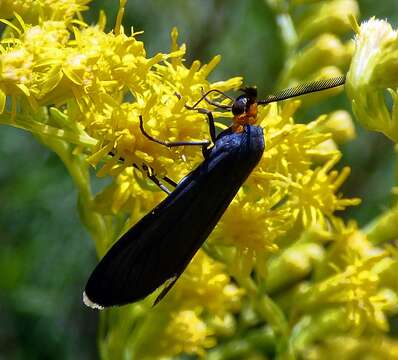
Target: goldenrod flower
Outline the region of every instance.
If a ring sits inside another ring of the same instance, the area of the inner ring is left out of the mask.
[[[349,167],[334,170],[341,156],[337,143],[353,139],[355,132],[350,116],[345,110],[318,116],[315,120],[298,118],[296,113],[301,101],[291,100],[280,104],[270,104],[259,109],[257,124],[264,128],[266,148],[262,159],[232,202],[204,248],[198,252],[168,295],[155,308],[151,308],[151,298],[122,309],[110,310],[102,315],[100,345],[102,357],[150,359],[175,357],[184,353],[205,356],[208,349],[217,346],[219,335],[227,343],[235,334],[251,355],[250,333],[259,331],[250,327],[267,323],[271,353],[288,360],[294,353],[323,354],[324,349],[314,347],[315,342],[324,338],[334,342],[332,335],[350,339],[347,334],[354,329],[359,337],[371,328],[387,344],[388,316],[397,311],[398,303],[394,271],[398,266],[397,255],[376,245],[379,232],[365,234],[352,223],[345,224],[335,212],[360,203],[358,199],[347,199],[339,192],[350,172]],[[89,1],[2,1],[0,9],[9,17],[0,50],[0,122],[31,131],[63,160],[78,190],[81,218],[93,236],[100,256],[123,233],[166,196],[147,180],[146,171],[179,181],[203,159],[200,149],[192,147],[170,149],[148,140],[139,129],[139,115],[143,118],[145,130],[155,137],[166,141],[209,139],[206,116],[183,106],[195,104],[205,90],[216,89],[223,91],[237,90],[243,83],[240,77],[210,83],[208,76],[221,60],[217,55],[207,64],[184,62],[186,47],[179,44],[177,29],[171,31],[171,51],[148,57],[139,33],[130,34],[121,25],[125,2],[121,0],[114,32],[104,33],[106,18],[101,15],[97,25],[87,25],[80,14]],[[336,36],[350,28],[347,13],[358,14],[358,6],[355,0],[333,0],[314,4],[309,0],[291,0],[290,4],[308,6],[309,10],[295,32],[294,23],[286,12],[285,2],[269,1],[279,16],[278,22],[290,26],[285,35],[289,54],[280,84],[291,84],[315,78],[329,78],[343,73],[353,51],[352,46]],[[356,47],[348,78],[348,88],[356,116],[369,127],[383,132],[397,140],[395,101],[398,94],[391,90],[394,106],[390,113],[384,104],[383,89],[396,86],[396,32],[385,22],[372,20],[362,25],[356,40]],[[95,166],[97,176],[109,178],[107,185],[95,195],[91,188],[89,166]],[[218,128],[223,129],[231,113],[214,111]],[[304,98],[305,105],[319,101],[324,95]],[[210,94],[210,99],[230,103],[216,94]],[[359,343],[344,350],[348,355]],[[200,106],[215,110],[204,101]]]
[[[386,320],[386,312],[396,309],[398,305],[398,299],[393,290],[387,288],[387,282],[380,277],[383,267],[383,263],[388,259],[388,254],[382,250],[373,247],[364,234],[359,231],[352,225],[346,228],[337,223],[341,235],[337,238],[323,262],[323,266],[318,269],[317,277],[322,280],[303,291],[301,300],[296,307],[300,309],[310,309],[317,308],[322,304],[333,306],[337,304],[343,305],[347,313],[347,321],[351,323],[351,327],[360,332],[365,328],[373,325],[384,331],[388,330],[388,324]]]
[[[256,170],[250,175],[246,186],[242,187],[223,217],[211,237],[216,245],[230,245],[238,248],[235,254],[236,269],[248,275],[256,263],[256,259],[263,259],[266,253],[272,254],[278,247],[277,239],[282,237],[296,226],[306,228],[316,224],[326,229],[333,220],[333,212],[358,203],[358,199],[341,199],[336,193],[349,174],[349,168],[344,169],[340,174],[330,170],[340,158],[335,151],[328,154],[322,153],[325,163],[317,169],[311,166],[314,156],[319,154],[318,146],[330,137],[315,130],[322,121],[317,121],[306,125],[294,124],[291,117],[297,106],[293,102],[280,110],[275,104],[260,112],[259,118],[267,136],[265,153]]]
[[[188,267],[186,272],[182,273],[181,280],[176,285],[175,290],[172,290],[173,302],[183,304],[183,308],[198,308],[198,303],[204,309],[210,313],[216,315],[222,315],[231,311],[238,311],[240,304],[240,299],[244,292],[231,282],[231,278],[225,271],[225,266],[215,261],[201,251],[199,251],[195,256]]]
[[[199,320],[195,314],[195,311],[185,310],[172,315],[173,319],[166,331],[166,339],[162,341],[166,341],[168,337],[175,338],[168,341],[167,346],[168,348],[166,354],[169,352],[174,355],[182,353],[196,353],[203,356],[205,353],[203,349],[214,345],[214,341],[208,338],[209,331],[205,323]],[[171,348],[169,344],[175,344],[171,346]],[[179,340],[175,339],[177,336]]]
[[[83,11],[88,9],[87,4],[92,0],[64,0],[60,1],[48,0],[5,0],[0,3],[0,12],[3,18],[7,18],[11,17],[16,13],[20,14],[27,22],[36,23],[39,18],[49,20],[53,20],[72,21],[74,17]]]
[[[165,194],[156,187],[148,184],[142,173],[132,167],[125,168],[124,166],[120,166],[123,170],[120,174],[115,177],[115,181],[101,191],[95,198],[95,209],[105,215],[114,215],[122,213],[127,213],[131,214],[131,221],[135,222],[149,211],[165,197]]]
[[[170,319],[167,327],[163,333],[158,334],[158,338],[152,338],[153,343],[147,343],[139,358],[144,358],[153,359],[166,356],[171,357],[182,353],[191,354],[196,354],[203,357],[206,354],[205,349],[215,345],[214,338],[211,337],[212,333],[204,321],[198,317],[197,311],[193,310],[182,310],[169,313]]]
[[[309,360],[322,360],[324,359],[333,360],[370,359],[394,359],[398,358],[398,345],[397,341],[380,335],[371,335],[359,338],[354,336],[333,336],[322,340],[322,342],[305,351],[305,358]]]

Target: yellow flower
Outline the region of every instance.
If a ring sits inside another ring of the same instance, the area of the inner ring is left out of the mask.
[[[388,258],[385,252],[379,251],[356,229],[347,229],[334,213],[360,202],[356,199],[345,199],[338,191],[349,174],[349,169],[333,170],[341,156],[336,144],[338,139],[353,136],[349,116],[344,113],[324,114],[314,121],[294,120],[300,101],[292,101],[260,107],[257,124],[264,129],[266,147],[263,158],[237,194],[205,247],[207,253],[199,251],[168,295],[160,304],[150,309],[150,298],[132,306],[107,312],[102,316],[101,349],[103,356],[149,358],[171,357],[186,353],[204,356],[207,348],[215,346],[218,334],[232,335],[240,322],[235,313],[243,309],[252,309],[256,325],[266,320],[280,341],[274,348],[284,348],[301,331],[297,330],[309,318],[322,329],[323,319],[339,321],[342,327],[376,325],[380,331],[387,331],[386,314],[396,307],[395,291],[381,287],[392,283],[383,263]],[[239,77],[211,83],[207,78],[221,59],[217,55],[207,65],[195,60],[190,66],[184,60],[186,46],[178,44],[178,30],[171,30],[171,51],[148,57],[139,33],[128,34],[121,25],[125,2],[121,0],[114,32],[104,33],[105,19],[102,15],[97,25],[89,26],[79,16],[88,1],[70,1],[58,2],[40,0],[28,11],[19,0],[12,6],[24,16],[8,25],[1,48],[0,89],[1,120],[36,133],[46,144],[60,155],[74,179],[79,192],[79,204],[83,219],[95,238],[99,254],[166,196],[146,178],[144,166],[160,178],[166,175],[177,182],[204,160],[200,148],[188,147],[170,149],[148,140],[139,128],[139,116],[143,118],[145,130],[156,138],[167,141],[209,139],[207,117],[183,106],[195,104],[204,91],[212,89],[228,91],[239,89],[243,80]],[[333,0],[315,5],[306,20],[313,18],[314,22],[307,26],[304,22],[299,31],[299,39],[316,39],[289,63],[291,73],[285,81],[328,77],[340,74],[353,50],[335,36],[334,26],[345,32],[348,26],[344,6],[356,14],[358,5],[352,0]],[[278,301],[265,293],[283,291],[285,286],[295,286],[298,302],[289,305],[297,319],[279,309]],[[92,192],[88,164],[95,166],[99,177],[107,176],[110,182],[96,194]],[[214,111],[217,127],[223,129],[231,113],[218,111],[204,101],[200,105]],[[231,103],[216,94],[210,94],[210,99]],[[12,109],[6,108],[6,97],[12,98]],[[4,1],[0,6],[10,8],[12,4]],[[305,281],[313,273],[314,281]]]
[[[205,355],[204,348],[214,346],[214,340],[208,337],[210,336],[209,330],[205,323],[198,318],[194,311],[190,310],[185,310],[172,314],[172,320],[166,330],[165,334],[165,338],[161,339],[160,342],[164,342],[167,348],[163,353],[174,355],[185,353],[191,354],[195,353],[199,355]]]
[[[231,314],[239,310],[243,291],[233,284],[230,277],[225,271],[225,266],[215,261],[200,250],[195,256],[186,270],[182,275],[165,299],[150,312],[143,325],[145,337],[135,336],[131,344],[140,358],[158,358],[162,356],[173,356],[183,353],[205,355],[205,350],[216,344],[215,333],[232,333],[235,328],[235,322]]]
[[[154,207],[164,198],[166,194],[153,184],[148,183],[141,172],[130,166],[126,168],[121,163],[120,166],[123,170],[110,185],[104,188],[95,198],[95,209],[105,215],[115,215],[121,213],[130,213],[131,222],[137,221]]]
[[[146,139],[139,128],[139,115],[143,117],[145,130],[155,137],[169,141],[199,139],[208,137],[208,127],[205,118],[196,112],[183,109],[186,102],[191,104],[201,95],[201,89],[208,90],[211,86],[205,79],[219,61],[219,57],[214,58],[209,64],[202,66],[196,60],[189,69],[181,61],[184,51],[184,46],[169,55],[158,54],[153,58],[147,59],[141,42],[121,34],[114,40],[112,35],[91,36],[89,38],[109,38],[111,40],[93,45],[96,49],[88,52],[97,54],[90,62],[94,62],[99,70],[94,71],[88,66],[81,66],[88,75],[80,74],[74,70],[68,71],[70,79],[83,79],[81,84],[87,84],[86,90],[82,90],[80,85],[76,83],[75,97],[84,116],[78,115],[90,136],[100,139],[97,153],[102,154],[110,145],[117,156],[125,159],[126,164],[146,164],[154,168],[157,174],[164,174],[171,165],[182,167],[183,172],[178,172],[179,178],[190,169],[185,159],[200,161],[200,150],[189,147],[171,150]],[[236,78],[229,81],[215,83],[216,88],[226,90],[240,86],[241,78]],[[121,93],[128,92],[136,101],[132,103],[124,103]],[[173,41],[176,41],[177,31],[173,31]],[[182,99],[177,99],[176,92],[182,95]],[[83,35],[80,41],[87,43]],[[97,162],[102,158],[94,156]],[[103,82],[106,87],[99,87]],[[94,88],[95,92],[91,91],[90,87]]]
[[[38,107],[37,102],[43,101],[43,97],[54,90],[62,78],[61,65],[65,55],[63,49],[67,42],[69,37],[69,33],[64,22],[49,21],[35,26],[27,25],[20,20],[19,38],[13,38],[7,39],[11,42],[6,46],[2,44],[1,55],[0,87],[6,95],[12,96],[15,100],[17,95],[23,95],[36,112]],[[52,93],[52,100],[56,96]],[[4,105],[0,110],[4,111]]]
[[[196,308],[199,306],[212,314],[222,315],[231,311],[239,310],[240,300],[244,292],[231,282],[231,278],[226,272],[225,266],[221,263],[215,261],[200,250],[194,257],[187,269],[182,275],[180,279],[171,293],[172,299],[169,300],[177,304],[181,304],[183,308]]]
[[[5,0],[0,3],[0,13],[3,18],[7,18],[12,17],[14,13],[17,13],[24,17],[26,21],[33,23],[37,22],[39,18],[49,20],[55,20],[70,21],[81,12],[88,9],[87,4],[92,0],[64,0],[60,1],[48,0]]]
[[[214,334],[212,330],[201,317],[201,310],[195,309],[171,309],[167,308],[167,311],[157,308],[150,311],[146,310],[142,315],[140,326],[139,330],[135,332],[128,331],[128,340],[122,353],[131,355],[135,358],[140,359],[167,359],[174,356],[182,354],[193,354],[201,356],[205,355],[207,349],[215,345],[215,341]],[[121,339],[114,339],[119,334],[115,331],[113,340],[117,341]],[[110,347],[108,350],[110,355],[112,350]],[[136,309],[139,316],[141,311]]]
[[[349,174],[349,169],[345,168],[340,174],[337,171],[327,172],[336,161],[332,159],[321,168],[318,168],[314,171],[309,171],[298,176],[296,181],[292,185],[289,192],[289,198],[287,202],[294,209],[292,214],[294,218],[300,220],[305,228],[312,226],[310,225],[320,224],[322,228],[327,228],[329,224],[328,221],[333,220],[333,213],[337,210],[342,210],[349,206],[357,205],[360,201],[359,199],[340,199],[338,195],[336,196],[337,191]]]
[[[380,288],[380,280],[378,275],[373,271],[373,267],[387,255],[382,253],[382,254],[360,259],[354,259],[343,271],[338,273],[311,287],[308,292],[304,294],[302,299],[297,303],[297,307],[303,309],[313,309],[321,304],[335,305],[339,304],[344,306],[348,313],[347,323],[358,329],[361,333],[366,326],[375,326],[381,330],[388,331],[388,323],[384,312],[392,309],[397,306],[398,299],[395,293]]]
[[[352,336],[338,336],[322,339],[322,342],[309,348],[305,353],[305,359],[310,360],[321,360],[325,359],[332,360],[374,359],[398,359],[398,343],[395,339],[379,335],[372,335],[359,338]]]
[[[206,355],[206,349],[215,345],[215,341],[212,336],[212,332],[203,320],[198,316],[198,312],[194,310],[182,310],[178,311],[173,311],[166,316],[167,320],[163,327],[158,325],[152,324],[153,332],[150,337],[147,337],[145,342],[141,344],[138,348],[137,358],[144,359],[154,359],[167,358],[181,354],[195,354],[201,356]],[[152,321],[159,321],[160,319],[153,318]]]
[[[349,168],[344,168],[340,173],[332,169],[340,157],[337,149],[327,152],[318,147],[330,138],[330,134],[322,134],[319,130],[325,121],[324,117],[306,125],[294,124],[291,116],[298,107],[298,102],[290,102],[282,108],[272,105],[260,110],[259,118],[266,135],[266,149],[262,160],[235,197],[210,238],[212,246],[220,247],[227,246],[235,248],[231,262],[235,265],[231,271],[242,276],[248,276],[254,267],[265,276],[264,260],[278,249],[278,241],[293,230],[297,237],[301,229],[317,226],[325,230],[330,229],[330,225],[335,221],[334,212],[359,203],[359,199],[344,199],[338,194],[338,190],[349,174]],[[315,158],[324,163],[316,168],[312,164]]]

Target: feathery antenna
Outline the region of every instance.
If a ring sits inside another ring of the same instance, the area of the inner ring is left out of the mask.
[[[291,98],[311,93],[333,88],[345,84],[346,75],[341,76],[324,80],[319,80],[308,83],[301,84],[295,87],[286,89],[276,93],[272,95],[268,95],[265,99],[256,101],[259,104],[266,104]]]

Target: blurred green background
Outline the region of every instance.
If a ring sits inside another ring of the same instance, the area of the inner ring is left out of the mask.
[[[32,135],[16,129],[1,126],[0,131],[0,240],[0,359],[98,359],[96,342],[97,314],[82,305],[81,294],[87,278],[96,263],[94,247],[79,221],[76,209],[76,193],[70,178],[59,159],[36,141]],[[124,23],[126,27],[134,26],[134,30],[146,30],[140,37],[145,43],[149,55],[169,50],[169,34],[172,27],[178,26],[181,41],[188,45],[187,63],[196,58],[207,63],[215,54],[221,54],[224,59],[212,76],[213,80],[243,75],[247,84],[257,84],[261,95],[271,92],[280,72],[284,55],[272,11],[260,0],[151,0],[145,1],[129,0]],[[358,128],[358,139],[343,147],[344,157],[340,166],[350,165],[353,172],[343,190],[346,196],[358,196],[364,199],[362,205],[344,214],[345,218],[355,218],[362,226],[379,214],[389,205],[391,188],[394,183],[395,159],[392,143],[381,136]],[[360,0],[362,20],[373,16],[388,19],[395,27],[398,22],[398,0]],[[84,15],[91,24],[97,20],[100,8],[108,14],[108,29],[113,26],[119,0],[93,0],[90,12]],[[311,119],[322,112],[339,107],[349,108],[343,95],[303,114],[299,120]]]

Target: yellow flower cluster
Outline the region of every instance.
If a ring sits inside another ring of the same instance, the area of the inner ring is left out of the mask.
[[[306,351],[306,359],[311,360],[325,359],[332,360],[337,360],[370,359],[398,359],[398,342],[378,336],[369,336],[360,338],[353,336],[337,337],[330,338],[314,348]]]
[[[373,334],[383,341],[395,343],[383,335],[389,331],[388,317],[397,313],[398,299],[396,281],[392,279],[392,272],[396,271],[397,258],[395,253],[374,246],[363,232],[357,229],[354,223],[345,227],[341,222],[337,234],[333,235],[317,231],[309,231],[301,237],[298,243],[284,251],[281,256],[270,263],[270,271],[277,272],[293,271],[296,278],[272,276],[267,281],[269,292],[274,293],[292,283],[298,284],[279,299],[286,312],[295,314],[296,321],[292,330],[292,341],[296,350],[315,359],[323,359],[319,352],[324,347],[313,345],[320,341],[326,344],[338,334],[354,334],[359,338],[366,338],[367,334]],[[313,274],[313,280],[297,283],[297,277],[305,279],[311,270]],[[375,347],[372,351],[378,354],[384,353],[388,349]],[[341,355],[349,354],[351,349],[341,349]],[[320,245],[326,242],[330,244],[327,250]],[[307,259],[302,255],[307,253]],[[299,250],[301,257],[297,257]],[[291,301],[292,296],[296,301]]]
[[[231,282],[230,277],[225,271],[224,266],[205,255],[203,251],[199,251],[187,269],[173,288],[170,293],[151,313],[145,322],[148,329],[145,333],[145,337],[134,340],[132,344],[142,357],[157,358],[164,356],[173,356],[183,353],[195,353],[199,355],[204,355],[207,348],[213,347],[216,343],[216,336],[234,333],[236,322],[232,314],[240,310],[240,302],[243,291]]]
[[[148,132],[168,140],[185,140],[208,137],[207,120],[195,112],[184,110],[184,103],[188,101],[192,103],[205,91],[212,87],[224,91],[239,87],[242,79],[234,78],[225,82],[211,84],[205,79],[220,60],[219,55],[204,67],[196,60],[189,68],[184,65],[185,46],[177,45],[178,30],[172,30],[172,50],[170,54],[158,54],[148,59],[142,42],[136,39],[138,34],[126,35],[121,27],[111,33],[104,33],[105,18],[101,18],[97,26],[89,26],[79,21],[70,33],[69,21],[57,21],[55,11],[53,15],[39,19],[35,26],[18,15],[8,29],[9,38],[2,43],[0,87],[2,91],[2,122],[32,131],[63,158],[83,193],[89,189],[85,170],[76,169],[76,165],[65,152],[88,153],[87,162],[94,165],[102,161],[103,165],[98,172],[99,176],[111,175],[115,179],[96,196],[84,197],[86,204],[80,203],[83,219],[90,228],[103,224],[107,228],[105,235],[96,228],[92,233],[101,244],[97,246],[101,255],[120,233],[153,207],[165,195],[148,182],[143,173],[133,168],[132,164],[152,166],[159,175],[169,170],[168,175],[179,179],[201,159],[200,151],[187,148],[171,151],[145,139],[139,129],[138,118],[142,114]],[[201,253],[193,262],[192,269],[185,274],[176,288],[174,304],[184,304],[173,308],[168,317],[169,327],[159,327],[163,340],[156,353],[203,352],[203,346],[214,343],[210,336],[213,332],[200,317],[207,316],[217,329],[231,327],[229,312],[238,309],[241,291],[234,286],[220,264]],[[114,348],[117,337],[129,339],[131,334],[122,334],[117,326],[107,334],[104,346],[111,352]],[[112,225],[111,216],[122,220],[127,212],[130,220],[121,226],[119,221]],[[196,334],[194,338],[186,338],[186,332],[190,329]],[[208,301],[198,310],[200,299]],[[11,100],[11,107],[6,106],[8,96]],[[176,91],[183,96],[181,100],[175,95]],[[67,143],[76,144],[75,148],[66,145]],[[144,338],[150,339],[149,330]],[[48,113],[41,110],[49,107]],[[110,151],[116,155],[110,158]],[[204,330],[200,336],[200,326]]]
[[[56,21],[58,20],[70,23],[77,20],[73,19],[81,14],[79,13],[88,9],[87,4],[92,0],[64,0],[60,1],[48,0],[5,0],[0,2],[0,12],[5,19],[12,17],[16,13],[23,17],[29,23],[35,24],[40,20],[51,20]]]
[[[134,356],[139,359],[170,357],[184,353],[205,354],[206,349],[216,345],[218,335],[231,335],[245,316],[266,321],[275,336],[275,351],[290,351],[289,346],[314,358],[323,353],[324,347],[310,347],[323,336],[331,343],[340,339],[327,336],[344,334],[353,329],[360,335],[373,326],[379,337],[388,329],[387,315],[396,311],[398,290],[390,270],[398,268],[396,255],[373,245],[369,237],[352,225],[345,226],[334,212],[359,203],[359,199],[346,199],[338,191],[349,174],[349,169],[333,170],[341,156],[336,143],[353,139],[354,131],[349,113],[342,111],[320,116],[316,120],[296,123],[294,117],[300,101],[287,101],[283,105],[272,104],[259,109],[258,125],[264,128],[266,147],[263,158],[238,193],[202,251],[198,252],[187,269],[166,298],[154,308],[150,309],[150,299],[123,309],[109,311],[102,316],[100,350],[104,358]],[[31,131],[58,154],[65,163],[79,190],[79,203],[82,219],[93,235],[100,255],[124,232],[161,200],[165,195],[147,180],[143,165],[161,177],[166,175],[177,182],[202,160],[200,148],[188,147],[170,149],[150,141],[144,137],[139,127],[139,116],[143,117],[145,130],[156,138],[169,141],[209,139],[206,117],[183,106],[194,104],[203,92],[212,89],[227,91],[238,89],[243,81],[240,77],[212,83],[206,79],[221,59],[217,56],[204,66],[196,60],[189,66],[184,63],[185,45],[178,45],[178,30],[172,29],[170,53],[148,57],[137,32],[128,34],[120,24],[125,4],[122,0],[114,30],[108,34],[104,31],[106,20],[102,14],[97,25],[88,26],[79,15],[89,1],[49,1],[1,1],[0,8],[14,19],[3,21],[8,25],[0,47],[0,122]],[[297,26],[296,41],[280,83],[281,87],[314,78],[337,76],[348,64],[353,48],[338,37],[350,27],[345,13],[358,14],[358,6],[355,0],[335,0],[315,3],[309,0],[290,0],[290,6],[304,5],[310,9]],[[349,74],[350,92],[356,116],[366,120],[362,113],[381,99],[368,92],[369,83],[385,86],[385,71],[394,66],[395,33],[383,23],[373,20],[359,30],[354,61]],[[98,193],[92,194],[88,164],[97,166],[97,176],[108,176],[111,182]],[[376,46],[391,56],[371,57],[364,70],[363,56]],[[215,111],[213,116],[229,118],[232,114]],[[385,132],[393,139],[395,129],[390,126]],[[371,26],[385,29],[377,37]],[[276,8],[282,7],[282,1],[268,1]],[[239,321],[235,314],[243,309],[245,313]],[[225,128],[225,122],[218,122],[216,127]],[[306,102],[320,100],[316,95]],[[359,341],[352,348],[363,346]],[[284,16],[280,22],[289,24]],[[246,322],[256,325],[257,320]]]
[[[342,199],[338,194],[339,188],[349,174],[349,169],[343,169],[340,173],[331,169],[340,158],[339,152],[335,149],[326,153],[320,146],[331,136],[317,130],[327,118],[323,117],[306,125],[294,123],[292,117],[299,102],[290,102],[281,108],[274,104],[262,109],[259,114],[259,123],[265,129],[266,151],[256,170],[249,177],[246,184],[240,191],[233,201],[210,238],[217,244],[230,245],[236,248],[234,263],[243,265],[245,274],[250,274],[256,257],[263,260],[265,254],[276,250],[279,241],[291,231],[298,235],[303,229],[316,225],[327,231],[332,228],[335,220],[334,212],[359,203],[359,199]],[[314,165],[314,158],[322,159],[322,164]]]

